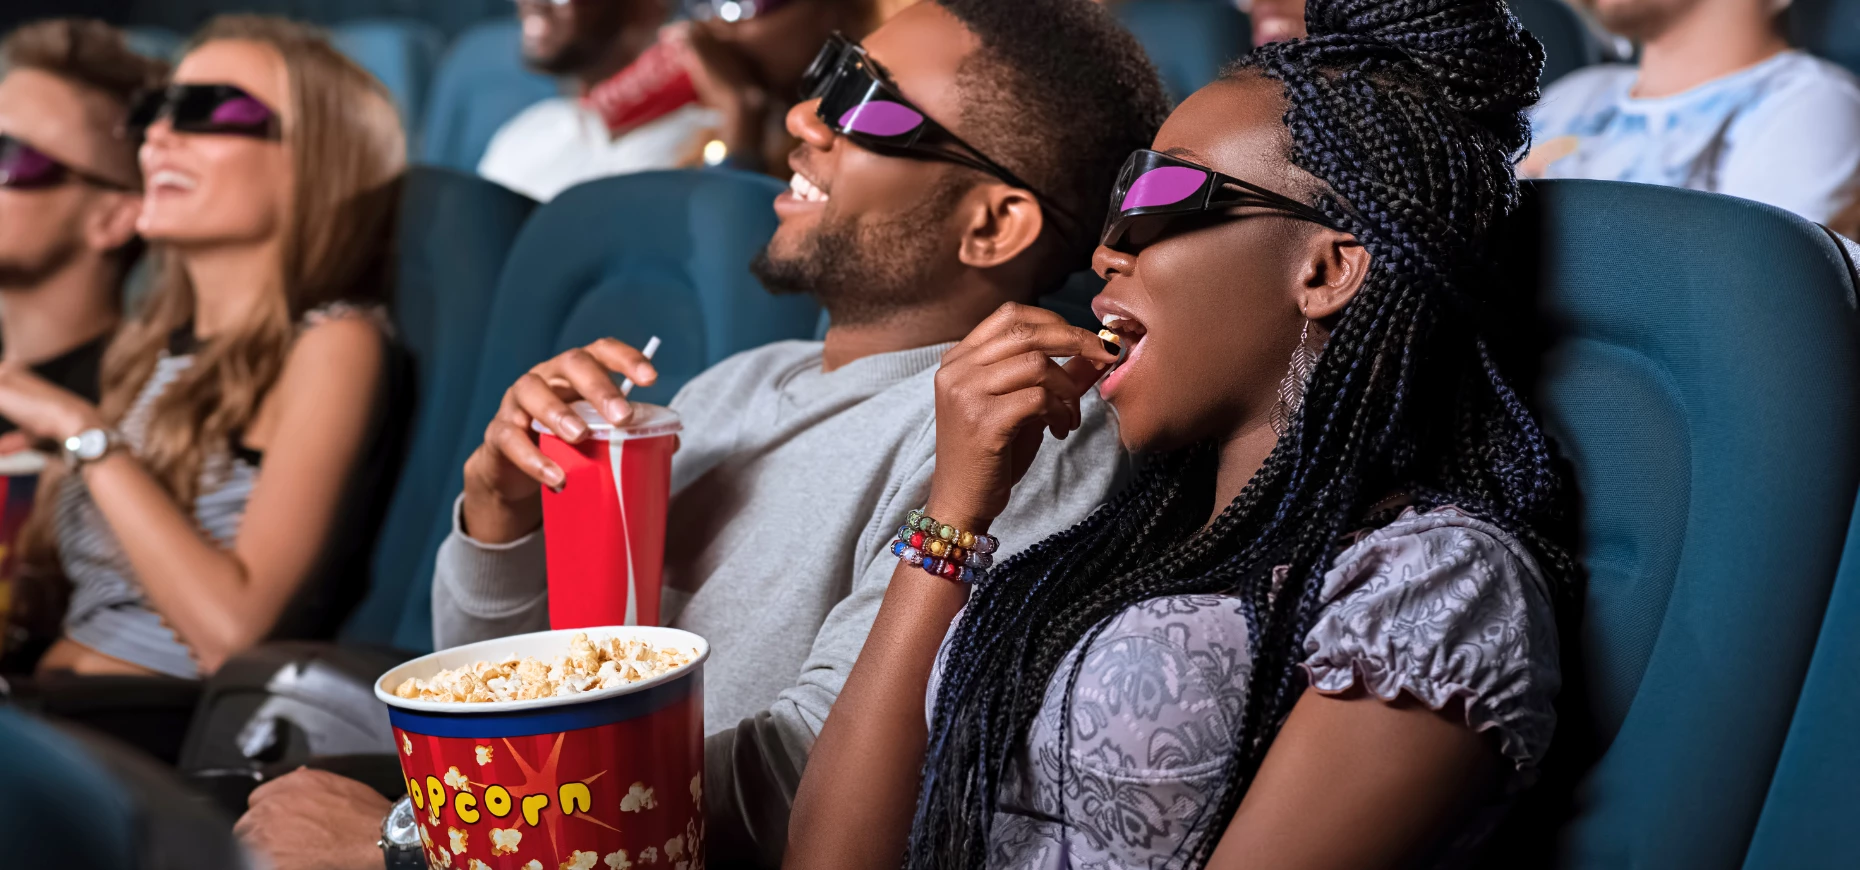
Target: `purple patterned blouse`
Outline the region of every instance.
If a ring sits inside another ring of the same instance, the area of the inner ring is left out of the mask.
[[[1242,715],[1251,673],[1247,626],[1238,598],[1204,595],[1165,597],[1135,605],[1113,619],[1087,651],[1071,710],[1072,744],[1062,758],[1063,679],[1080,653],[1076,648],[1058,667],[1022,753],[1005,779],[991,836],[990,868],[1157,868],[1169,865],[1190,824],[1222,786],[1221,778]],[[1423,514],[1408,512],[1345,549],[1325,578],[1324,607],[1306,638],[1303,668],[1311,688],[1331,694],[1357,688],[1388,701],[1404,692],[1436,709],[1455,703],[1471,729],[1488,734],[1512,767],[1512,790],[1527,784],[1549,743],[1556,719],[1552,703],[1560,684],[1557,641],[1550,595],[1535,563],[1520,543],[1498,528],[1448,507]],[[1459,856],[1476,844],[1499,814],[1500,803],[1471,825],[1450,851]]]

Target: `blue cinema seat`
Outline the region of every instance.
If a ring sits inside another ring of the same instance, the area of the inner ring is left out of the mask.
[[[1539,81],[1546,86],[1576,69],[1602,62],[1605,50],[1600,39],[1577,12],[1564,0],[1508,0],[1514,15],[1544,46],[1547,59]]]
[[[145,56],[167,60],[174,60],[185,40],[181,35],[165,28],[148,26],[125,28],[125,37],[131,49]]]
[[[533,201],[472,175],[431,167],[417,167],[409,171],[403,189],[398,246],[399,266],[394,305],[394,321],[414,364],[417,400],[407,453],[373,558],[370,590],[344,627],[344,640],[384,644],[393,641],[410,580],[440,543],[431,533],[433,516],[443,515],[459,488],[460,445],[481,441],[482,423],[468,424],[467,415],[498,278],[515,238],[535,206]]]
[[[1117,17],[1138,39],[1158,69],[1172,99],[1178,102],[1216,79],[1224,65],[1250,51],[1252,30],[1246,16],[1225,0],[1134,0],[1114,7]]]
[[[653,172],[598,180],[573,188],[539,209],[522,230],[505,265],[480,359],[472,405],[462,426],[469,442],[454,456],[442,503],[450,503],[460,486],[457,473],[493,415],[505,390],[529,368],[568,348],[611,335],[639,347],[656,334],[664,343],[654,362],[661,380],[634,393],[636,400],[663,403],[700,371],[738,352],[778,340],[812,338],[819,310],[810,297],[773,297],[747,271],[751,258],[767,241],[777,223],[770,203],[785,186],[765,176],[709,170]],[[405,649],[431,649],[430,581],[434,546],[410,574],[393,643]],[[428,520],[434,544],[450,529],[450,513],[437,509]]]
[[[497,129],[527,107],[559,94],[556,81],[524,68],[521,56],[519,27],[515,19],[507,18],[477,25],[459,35],[442,60],[433,85],[423,128],[421,162],[473,172]]]
[[[1860,319],[1856,319],[1853,277],[1839,248],[1823,230],[1779,209],[1744,200],[1671,188],[1584,181],[1534,183],[1524,209],[1507,228],[1504,280],[1535,297],[1535,334],[1499,343],[1537,368],[1534,394],[1547,426],[1574,467],[1580,502],[1579,554],[1588,570],[1583,619],[1565,646],[1562,719],[1543,788],[1515,816],[1488,867],[1646,868],[1833,867],[1810,856],[1855,853],[1850,829],[1801,825],[1797,813],[1850,814],[1860,768],[1846,734],[1847,755],[1795,759],[1829,767],[1798,789],[1771,790],[1787,737],[1807,752],[1834,722],[1805,721],[1797,705],[1823,628],[1860,480]],[[1852,657],[1816,663],[1821,684],[1854,673]],[[1850,632],[1823,639],[1825,656],[1852,655],[1856,637]],[[1856,722],[1852,682],[1827,702]],[[1814,806],[1814,797],[1845,793],[1847,810]],[[1752,850],[1760,819],[1788,837],[1766,837]],[[1851,629],[1855,581],[1844,588]]]
[[[419,125],[424,116],[428,88],[444,48],[444,36],[427,23],[413,20],[374,19],[345,22],[335,27],[332,34],[336,46],[381,81],[394,98],[409,136],[410,149],[416,153]]]
[[[7,707],[0,705],[0,853],[7,856],[8,867],[133,867],[137,866],[137,809],[106,771],[74,743],[43,724]]]
[[[1860,75],[1860,0],[1797,0],[1790,9],[1793,42]]]

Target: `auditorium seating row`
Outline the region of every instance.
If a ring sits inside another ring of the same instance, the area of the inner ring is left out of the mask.
[[[441,25],[410,17],[338,18],[327,11],[307,18],[330,21],[339,46],[383,81],[395,95],[412,136],[413,154],[420,163],[473,170],[497,128],[525,107],[559,93],[556,82],[522,67],[518,29],[507,3],[499,2],[487,10],[493,16],[461,29],[449,42]],[[1215,78],[1223,65],[1245,51],[1251,40],[1248,20],[1229,3],[1210,0],[1134,0],[1116,7],[1120,16],[1149,49],[1174,97],[1180,99]],[[1546,82],[1604,58],[1604,45],[1563,0],[1511,0],[1522,22],[1547,45]],[[171,56],[181,44],[180,31],[156,26],[136,26],[131,35],[143,52]],[[282,11],[302,16],[315,4],[299,2]],[[358,3],[335,5],[343,9],[362,8]]]
[[[1846,818],[1860,798],[1860,578],[1860,406],[1860,319],[1853,245],[1784,211],[1747,201],[1669,188],[1601,182],[1536,182],[1501,236],[1501,279],[1527,312],[1525,332],[1501,338],[1576,474],[1580,495],[1578,555],[1589,569],[1581,621],[1565,638],[1562,736],[1541,801],[1524,806],[1500,839],[1493,867],[1808,868],[1860,866],[1860,844]],[[343,643],[429,648],[428,579],[462,464],[508,383],[535,361],[598,336],[663,337],[662,383],[638,396],[658,402],[723,355],[770,340],[814,335],[818,314],[806,299],[769,297],[744,271],[773,228],[767,202],[780,186],[766,178],[716,171],[655,173],[591,182],[542,207],[467,174],[419,167],[406,183],[395,318],[417,361],[419,396],[412,447],[375,557],[372,593],[347,624]],[[104,809],[86,818],[113,823],[122,807],[97,796],[100,774],[29,722],[0,714],[0,739],[45,746],[32,764],[71,767],[67,785]]]

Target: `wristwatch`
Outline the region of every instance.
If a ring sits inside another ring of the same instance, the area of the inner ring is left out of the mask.
[[[101,428],[90,428],[63,440],[63,453],[68,467],[74,469],[101,459],[123,444],[122,436],[113,429]]]
[[[427,866],[410,795],[404,796],[392,806],[382,823],[378,845],[383,851],[386,870],[426,870]]]

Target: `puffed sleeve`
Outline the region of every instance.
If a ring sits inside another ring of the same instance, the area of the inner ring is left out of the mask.
[[[1553,701],[1561,683],[1553,607],[1538,567],[1520,543],[1494,526],[1448,508],[1420,515],[1411,512],[1347,549],[1326,577],[1323,608],[1306,638],[1304,667],[1311,687],[1329,695],[1357,688],[1384,700],[1394,700],[1403,692],[1437,710],[1453,704],[1463,709],[1467,726],[1480,733],[1495,732],[1500,751],[1516,766],[1519,783],[1528,782],[1549,745],[1556,719]]]

